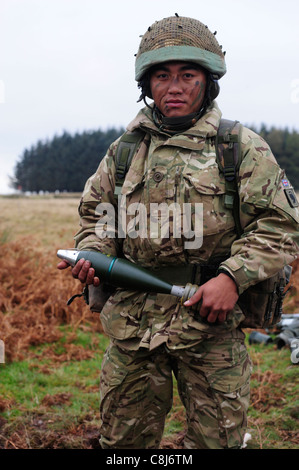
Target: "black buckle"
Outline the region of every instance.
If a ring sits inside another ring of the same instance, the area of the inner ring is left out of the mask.
[[[235,179],[236,173],[236,169],[234,165],[230,165],[223,168],[223,170],[224,176],[227,181],[233,181]]]

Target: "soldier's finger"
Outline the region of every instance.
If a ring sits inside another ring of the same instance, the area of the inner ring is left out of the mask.
[[[89,268],[87,272],[86,279],[85,281],[87,285],[93,284],[94,282],[94,278],[95,270],[93,268]]]
[[[211,311],[213,312],[209,312],[209,314],[207,316],[207,321],[210,323],[215,323],[218,317],[218,312],[216,311]]]
[[[84,261],[84,263],[82,265],[81,269],[78,274],[78,279],[83,283],[85,283],[90,269],[91,265],[90,261]]]
[[[202,290],[200,287],[196,292],[191,298],[184,302],[184,306],[191,306],[197,303],[201,300],[202,296]]]
[[[206,315],[207,317],[207,321],[210,323],[215,323],[216,321],[220,323],[223,323],[226,319],[227,312],[225,311],[213,310],[209,310],[208,314]],[[201,316],[203,316],[202,314]]]
[[[200,311],[199,312],[201,317],[205,318],[208,317],[211,313],[211,311],[210,306],[206,306],[202,304],[200,308]]]
[[[69,263],[68,263],[64,260],[62,261],[57,264],[57,268],[61,270],[70,267]]]
[[[72,270],[72,274],[75,279],[77,279],[80,271],[82,267],[83,263],[84,265],[85,260],[83,258],[79,260],[73,268]]]
[[[225,322],[226,318],[227,312],[221,312],[220,314],[219,312],[218,318],[219,319],[217,319],[219,323],[221,323]]]

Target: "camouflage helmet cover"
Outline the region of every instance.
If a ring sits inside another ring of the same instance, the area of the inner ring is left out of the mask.
[[[186,17],[172,16],[156,22],[148,28],[147,32],[143,35],[136,58],[135,65],[135,77],[136,81],[140,81],[146,71],[153,66],[164,62],[176,60],[186,61],[198,64],[213,74],[220,79],[226,72],[226,68],[224,54],[221,47],[216,39],[214,34],[202,23],[195,19]]]

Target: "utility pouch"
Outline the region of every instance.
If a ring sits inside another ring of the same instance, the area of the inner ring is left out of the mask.
[[[245,316],[245,318],[240,325],[241,328],[265,328],[273,326],[280,321],[282,313],[282,306],[284,298],[290,287],[287,288],[289,282],[292,269],[291,266],[287,265],[272,277],[255,285],[250,287],[240,295],[237,303],[240,307]]]
[[[100,313],[102,310],[109,297],[115,293],[116,289],[116,287],[109,285],[105,283],[101,283],[100,285],[96,287],[92,285],[88,285],[88,304],[91,311],[95,313]]]

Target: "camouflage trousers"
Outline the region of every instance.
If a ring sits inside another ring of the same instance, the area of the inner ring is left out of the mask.
[[[238,330],[224,333],[221,337],[202,341],[192,348],[173,351],[162,345],[152,351],[144,349],[135,351],[124,350],[117,344],[110,343],[103,360],[100,389],[101,393],[101,446],[105,449],[158,449],[163,434],[165,419],[172,406],[173,390],[173,375],[176,379],[179,393],[186,412],[187,429],[183,444],[186,449],[203,449],[238,448],[242,445],[247,423],[247,410],[249,403],[249,384],[251,369],[251,363],[244,342],[244,334]]]

